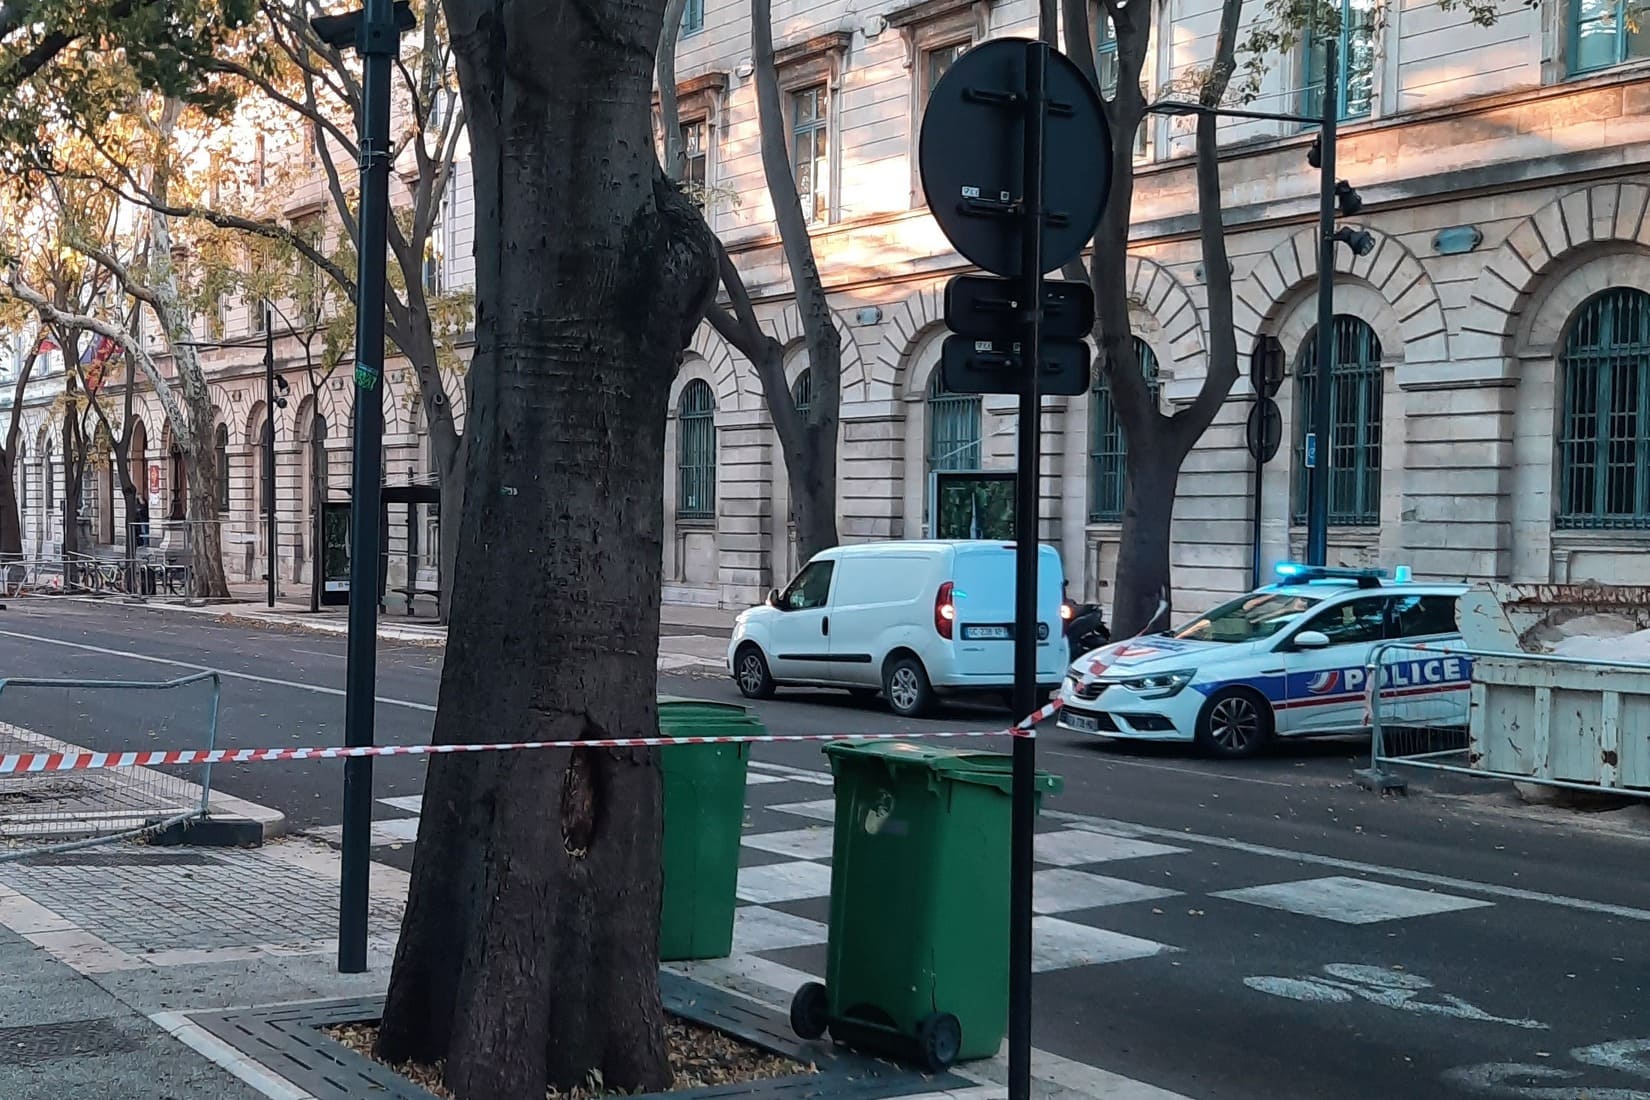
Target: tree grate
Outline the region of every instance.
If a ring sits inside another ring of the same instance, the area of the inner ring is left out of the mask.
[[[769,1052],[814,1065],[818,1073],[655,1094],[631,1100],[722,1100],[736,1096],[753,1100],[877,1100],[968,1087],[970,1082],[952,1073],[932,1077],[838,1047],[802,1042],[791,1033],[784,1014],[666,970],[659,975],[663,1007],[672,1015],[720,1031]],[[384,1100],[437,1100],[431,1093],[332,1039],[324,1030],[338,1025],[375,1022],[382,1016],[383,996],[191,1016],[194,1023],[318,1100],[353,1100],[368,1095]]]

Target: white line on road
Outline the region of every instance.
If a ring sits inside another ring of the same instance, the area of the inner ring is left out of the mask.
[[[1222,774],[1206,770],[1174,766],[1110,756],[1066,752],[1057,750],[1042,749],[1039,754],[1099,763],[1109,766],[1118,765],[1188,775],[1199,778],[1287,788],[1294,788],[1300,784],[1254,777]]]
[[[1249,854],[1483,894],[1489,896],[1528,901],[1650,923],[1650,910],[1406,869],[1391,867],[1225,838],[1151,826],[1065,811],[1043,810],[1043,816],[1115,835],[1163,840],[1182,844],[1195,843]],[[829,782],[829,774],[788,766],[752,761],[750,767],[808,782]]]
[[[1426,872],[1391,867],[1225,838],[1142,825],[1070,812],[1045,810],[1045,816],[1109,833],[1201,844],[1261,856],[1288,860],[1348,871],[1479,893],[1484,895],[1542,903],[1575,910],[1650,922],[1650,910],[1458,878]]]
[[[216,673],[222,677],[340,697],[346,694],[342,689],[235,671],[139,653],[11,631],[0,631],[0,636],[52,645],[104,655],[169,666],[196,672]],[[390,697],[374,696],[377,703],[433,713],[436,709],[435,705]]]

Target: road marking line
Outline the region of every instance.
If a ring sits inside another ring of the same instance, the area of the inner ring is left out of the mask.
[[[1553,906],[1650,923],[1650,910],[1574,897],[1474,881],[1433,873],[1392,867],[1237,840],[1151,826],[1066,811],[1043,810],[1043,816],[1115,836],[1145,838],[1202,845],[1358,873],[1379,876],[1508,899],[1530,901]],[[750,766],[798,779],[811,774],[814,782],[829,782],[829,774],[753,761]]]
[[[1149,837],[1203,845],[1363,874],[1393,878],[1456,890],[1462,890],[1497,897],[1537,902],[1575,910],[1650,922],[1650,910],[1458,878],[1450,876],[1374,864],[1236,840],[1154,827],[1063,811],[1047,810],[1043,815],[1075,825],[1117,835]]]
[[[175,667],[197,672],[216,673],[222,677],[340,697],[346,694],[345,690],[278,678],[240,672],[145,654],[11,631],[0,630],[0,636],[58,646],[98,654]],[[382,696],[375,696],[376,703],[433,713],[437,710],[435,705]]]
[[[1107,755],[1100,752],[1092,752],[1087,754],[1058,751],[1044,748],[1039,752],[1039,756],[1048,755],[1088,762],[1098,762],[1109,766],[1116,765],[1187,775],[1199,778],[1285,788],[1295,788],[1301,784],[1247,776],[1227,775],[1200,769],[1174,766]]]
[[[1493,906],[1493,902],[1345,876],[1331,876],[1216,892],[1210,896],[1304,916],[1333,920],[1343,924],[1362,925]]]

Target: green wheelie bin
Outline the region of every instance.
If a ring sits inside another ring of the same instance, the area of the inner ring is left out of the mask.
[[[663,962],[726,957],[731,951],[750,742],[726,744],[668,746],[659,751],[663,788],[663,894],[660,918],[660,957]],[[659,698],[659,726],[663,737],[715,736],[765,733],[764,727],[743,705],[663,696]]]
[[[892,741],[868,743],[832,742],[825,747],[835,779],[836,808],[825,985],[809,982],[793,998],[790,1023],[798,1035],[809,1040],[826,1034],[847,1046],[914,1061],[936,1073],[959,1061],[995,1056],[1005,1035],[1007,1022],[1012,760],[1010,755],[955,750],[928,744]],[[1060,790],[1060,777],[1038,773],[1037,797]]]

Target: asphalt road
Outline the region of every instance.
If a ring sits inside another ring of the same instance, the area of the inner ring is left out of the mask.
[[[1177,749],[1103,747],[1048,729],[1038,739],[1040,765],[1063,776],[1064,791],[1045,805],[1044,828],[1101,836],[1097,847],[1054,868],[1066,888],[1123,894],[1068,904],[1053,915],[1064,931],[1087,929],[1090,964],[1052,966],[1037,979],[1036,1043],[1041,1049],[1197,1098],[1291,1099],[1485,1096],[1581,1100],[1650,1100],[1650,1001],[1646,997],[1650,835],[1606,831],[1584,815],[1528,815],[1499,794],[1376,798],[1350,784],[1350,768],[1365,747],[1352,742],[1298,744],[1243,764],[1218,764]],[[156,680],[214,668],[223,676],[218,745],[255,747],[342,742],[343,638],[216,623],[203,617],[114,605],[14,602],[0,617],[0,676]],[[95,748],[186,747],[201,704],[198,687],[157,694],[90,690],[79,695],[12,684],[0,692],[0,718]],[[295,830],[337,826],[342,776],[337,761],[217,768],[218,788],[285,811]],[[831,693],[794,693],[755,708],[774,732],[905,732],[918,727],[989,728],[1007,723],[1004,710],[960,707],[931,722],[911,723]],[[441,651],[387,642],[380,645],[378,739],[411,744],[430,735]],[[374,792],[380,799],[419,793],[423,762],[391,759],[377,762]],[[759,746],[755,759],[803,778],[825,765],[817,745]],[[661,692],[736,699],[731,683],[715,678],[668,678]],[[797,797],[778,782],[751,788],[755,812]],[[375,849],[375,858],[404,864],[411,845]],[[778,959],[799,969],[818,965],[816,956]],[[379,817],[406,819],[407,813],[379,803]]]

